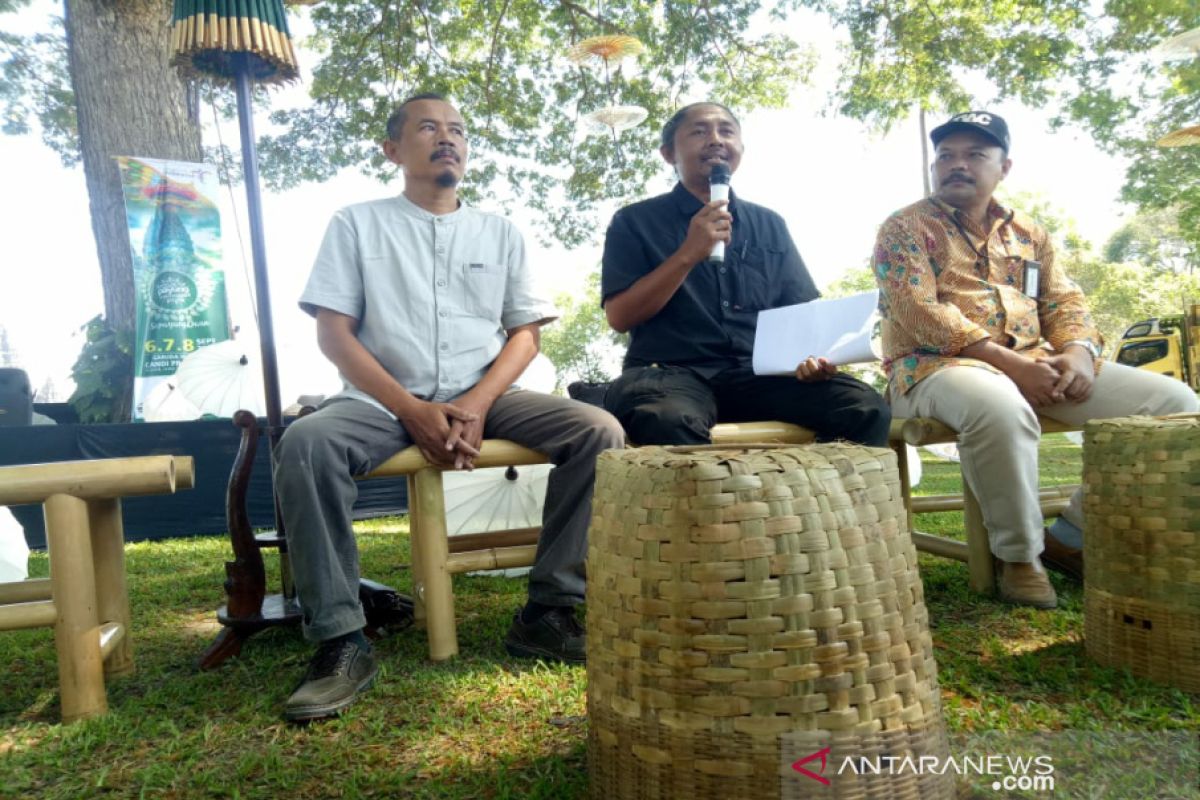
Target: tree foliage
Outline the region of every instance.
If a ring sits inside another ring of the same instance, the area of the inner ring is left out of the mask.
[[[647,181],[661,170],[656,134],[667,117],[688,98],[711,97],[743,111],[762,106],[781,107],[794,83],[806,76],[811,64],[795,42],[780,33],[752,29],[751,21],[762,18],[762,0],[731,0],[721,3],[636,0],[602,5],[602,14],[571,0],[463,0],[439,5],[409,0],[327,0],[313,8],[310,16],[316,31],[308,46],[321,55],[313,68],[309,106],[276,112],[271,119],[283,132],[265,137],[260,148],[264,177],[275,189],[328,178],[341,168],[356,167],[387,182],[395,175],[377,148],[388,114],[401,99],[416,91],[440,91],[458,105],[467,123],[474,153],[465,187],[471,200],[489,196],[537,210],[553,236],[568,246],[594,240],[599,229],[595,212],[601,202],[643,195]],[[646,47],[635,62],[605,70],[575,65],[565,57],[572,46],[588,36],[617,33],[635,35]],[[639,105],[650,111],[648,121],[630,130],[588,134],[584,114],[607,105]],[[795,0],[768,0],[766,12],[781,18]]]
[[[628,342],[628,334],[618,334],[610,328],[600,303],[600,272],[595,270],[588,276],[584,293],[579,299],[565,294],[555,300],[561,315],[558,321],[543,329],[541,340],[541,350],[557,368],[557,389],[561,390],[572,381],[601,382],[612,380],[620,372],[622,359]]]

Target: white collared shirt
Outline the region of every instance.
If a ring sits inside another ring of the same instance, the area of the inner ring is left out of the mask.
[[[438,217],[401,196],[344,207],[332,217],[300,302],[301,309],[314,316],[319,306],[359,320],[358,339],[394,379],[417,398],[445,403],[469,390],[482,378],[507,341],[505,331],[525,324],[550,322],[558,313],[537,294],[527,262],[522,235],[508,219],[461,205],[456,211]],[[340,394],[384,406],[343,377],[344,389]]]

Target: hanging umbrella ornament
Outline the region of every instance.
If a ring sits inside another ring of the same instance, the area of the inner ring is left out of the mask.
[[[241,340],[228,340],[203,347],[188,355],[181,361],[174,377],[174,381],[182,395],[203,414],[223,418],[231,418],[240,410],[247,410],[260,417],[264,411],[262,374],[254,354]]]
[[[1175,147],[1195,145],[1200,144],[1200,125],[1183,128],[1168,134],[1159,139],[1156,144],[1161,147]]]
[[[627,35],[601,35],[584,39],[574,45],[568,50],[567,58],[576,64],[599,63],[607,65],[641,53],[644,49],[643,44],[635,37]]]
[[[593,131],[603,133],[611,132],[616,133],[634,127],[646,119],[648,115],[648,110],[638,105],[606,106],[588,113],[583,116]]]
[[[1200,28],[1194,28],[1164,41],[1153,48],[1149,53],[1164,59],[1184,59],[1200,56]]]

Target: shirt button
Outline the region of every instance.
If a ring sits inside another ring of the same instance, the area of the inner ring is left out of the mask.
[[[448,343],[444,343],[444,342],[440,344],[440,350],[445,351],[449,349]]]
[[[719,268],[719,274],[725,274],[726,272],[726,268],[724,267]]]
[[[438,313],[439,316],[444,318],[444,317],[448,316],[448,311],[445,309],[441,309]]]
[[[722,301],[722,306],[727,308],[729,306],[729,302],[727,301]]]
[[[445,287],[447,282],[443,279],[438,279],[436,283],[437,287]]]
[[[436,249],[436,253],[438,254],[442,254],[445,252],[445,248],[442,246],[437,246]]]

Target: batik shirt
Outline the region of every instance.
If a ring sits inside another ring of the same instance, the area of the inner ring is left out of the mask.
[[[984,339],[1032,356],[1047,344],[1060,351],[1069,341],[1088,339],[1099,347],[1103,341],[1092,321],[1081,291],[1056,263],[1052,244],[1044,228],[1023,214],[1002,207],[993,200],[988,206],[986,230],[961,212],[935,199],[924,199],[892,214],[882,225],[877,236],[873,262],[880,295],[884,367],[895,390],[903,393],[926,377],[945,367],[969,365],[1000,372],[982,361],[959,356],[960,350]],[[1026,260],[1040,262],[1036,300],[1025,286]]]

